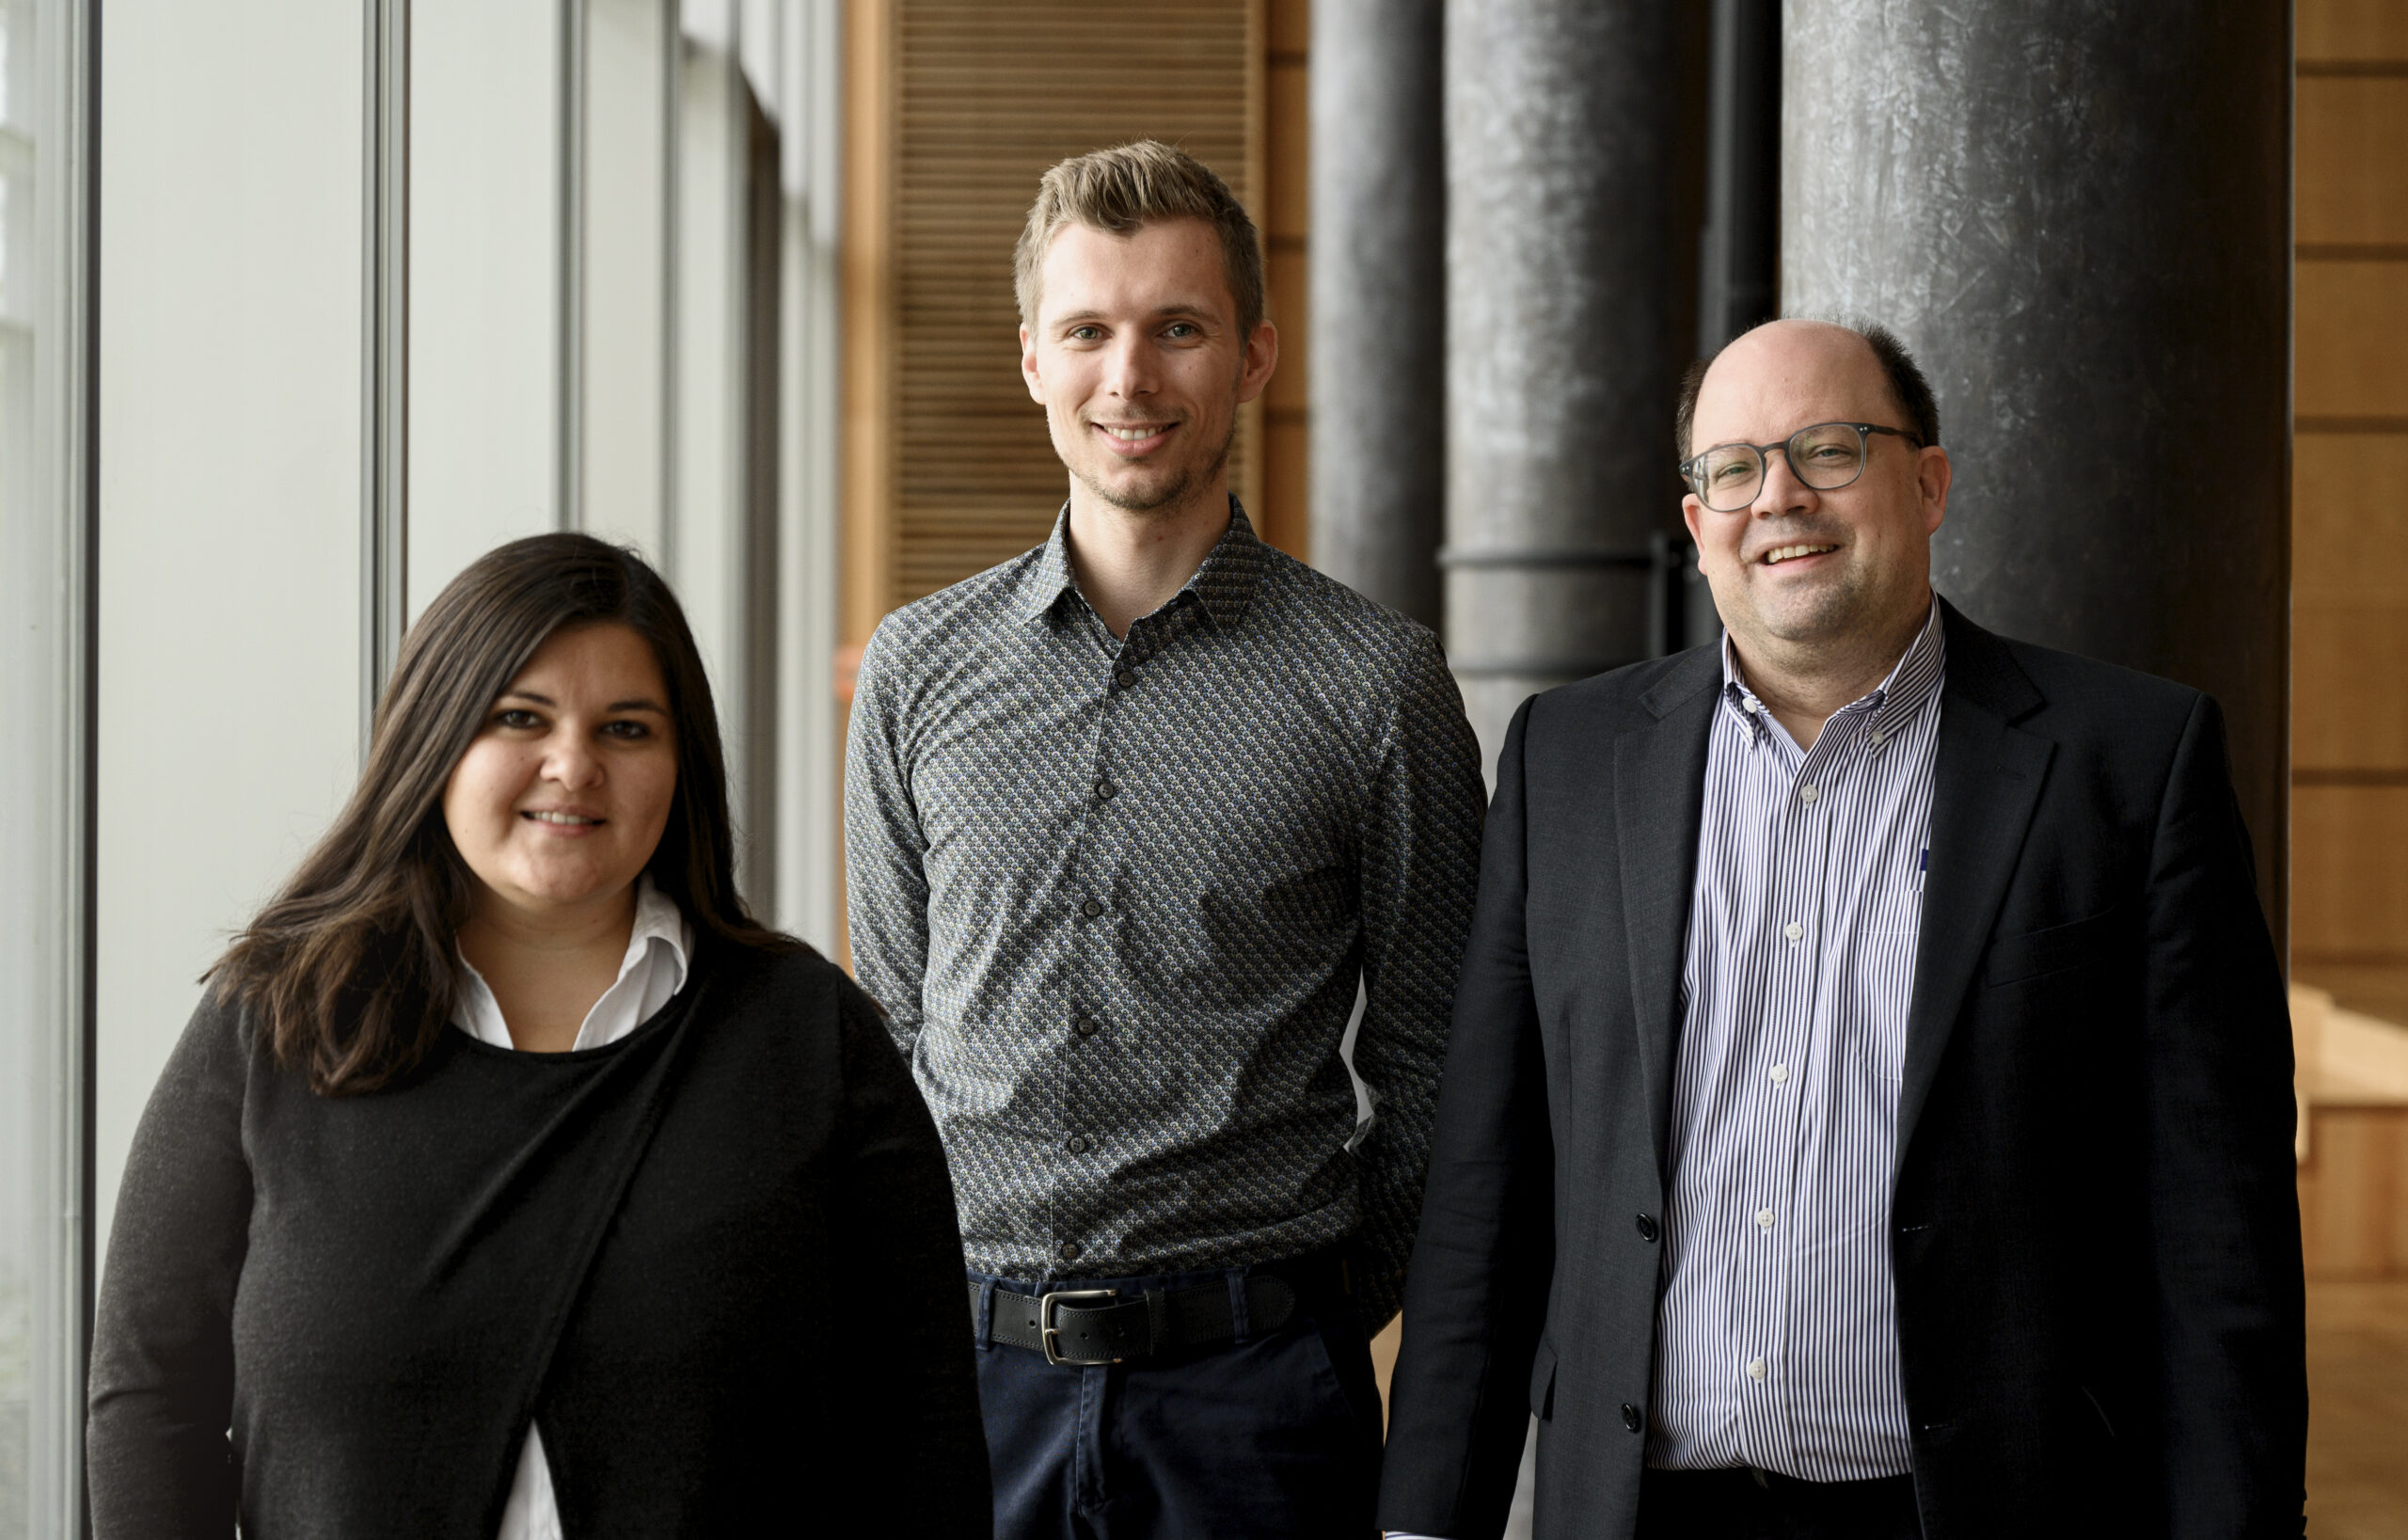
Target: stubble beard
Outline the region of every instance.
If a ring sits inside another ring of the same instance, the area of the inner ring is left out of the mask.
[[[1791,647],[1814,649],[1853,635],[1872,619],[1879,603],[1869,575],[1852,568],[1833,575],[1831,581],[1812,593],[1788,595],[1775,606],[1751,605],[1755,624],[1762,634]]]
[[[1124,512],[1139,515],[1178,514],[1196,486],[1208,484],[1224,471],[1232,450],[1238,416],[1233,405],[1223,438],[1202,468],[1185,468],[1157,487],[1110,487],[1098,477],[1074,466],[1073,474],[1094,497]]]

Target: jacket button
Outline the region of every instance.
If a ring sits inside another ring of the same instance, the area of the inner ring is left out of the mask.
[[[1636,1229],[1642,1240],[1651,1243],[1657,1240],[1659,1232],[1657,1222],[1652,1215],[1642,1213],[1636,1215]]]
[[[1066,1241],[1058,1247],[1058,1254],[1065,1262],[1076,1262],[1083,1253],[1083,1246],[1075,1241]]]
[[[1082,912],[1085,917],[1092,918],[1100,917],[1103,912],[1103,906],[1098,899],[1090,898],[1082,903]]]
[[[1626,1428],[1634,1433],[1640,1431],[1644,1421],[1641,1411],[1636,1405],[1624,1403],[1620,1408],[1623,1421]]]

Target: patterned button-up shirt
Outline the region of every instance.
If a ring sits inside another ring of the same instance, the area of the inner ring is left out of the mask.
[[[1909,1470],[1909,1443],[1888,1235],[1906,1024],[1914,973],[1944,670],[1944,641],[1936,605],[1923,630],[1881,686],[1831,717],[1804,754],[1749,690],[1726,639],[1723,695],[1710,737],[1696,881],[1687,930],[1669,1153],[1671,1167],[1650,1464],[1678,1469],[1747,1464],[1814,1481],[1867,1479]]]
[[[859,981],[884,1005],[949,1151],[969,1266],[1010,1278],[1138,1276],[1283,1259],[1353,1238],[1361,1248],[1357,1288],[1374,1326],[1393,1310],[1417,1221],[1451,996],[1473,901],[1483,797],[1476,746],[1433,634],[1259,542],[1233,499],[1230,527],[1183,590],[1117,642],[1078,593],[1067,552],[1067,509],[1045,546],[888,616],[863,654],[848,738],[847,813],[851,941]],[[1363,1010],[1351,1058],[1376,1109],[1365,1130],[1340,1047],[1360,985]]]

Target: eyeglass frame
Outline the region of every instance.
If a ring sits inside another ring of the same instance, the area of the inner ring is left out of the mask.
[[[1769,452],[1781,450],[1796,480],[1817,492],[1842,490],[1861,478],[1869,460],[1869,436],[1876,433],[1900,437],[1919,450],[1927,447],[1914,432],[1868,422],[1835,421],[1807,424],[1782,440],[1762,444],[1735,440],[1713,445],[1682,462],[1675,468],[1686,484],[1708,512],[1737,513],[1751,505],[1761,493],[1769,470]],[[1788,448],[1798,437],[1822,427],[1844,426],[1857,431],[1861,442],[1857,472],[1846,480],[1831,486],[1815,486],[1799,473]],[[1759,464],[1757,485],[1744,501],[1733,508],[1714,508],[1699,484],[1702,462],[1717,451],[1746,447],[1756,452]]]

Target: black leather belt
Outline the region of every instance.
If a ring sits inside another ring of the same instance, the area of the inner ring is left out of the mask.
[[[1094,1366],[1143,1359],[1234,1342],[1239,1331],[1228,1281],[1217,1279],[1179,1288],[1131,1290],[1078,1287],[1073,1279],[1035,1296],[994,1288],[990,1334],[996,1342],[1042,1353],[1053,1365]],[[1296,1315],[1300,1303],[1311,1295],[1342,1297],[1352,1292],[1345,1263],[1333,1255],[1253,1269],[1244,1281],[1247,1335],[1259,1336],[1279,1329]],[[974,1278],[967,1287],[974,1318],[980,1303],[981,1283]]]

